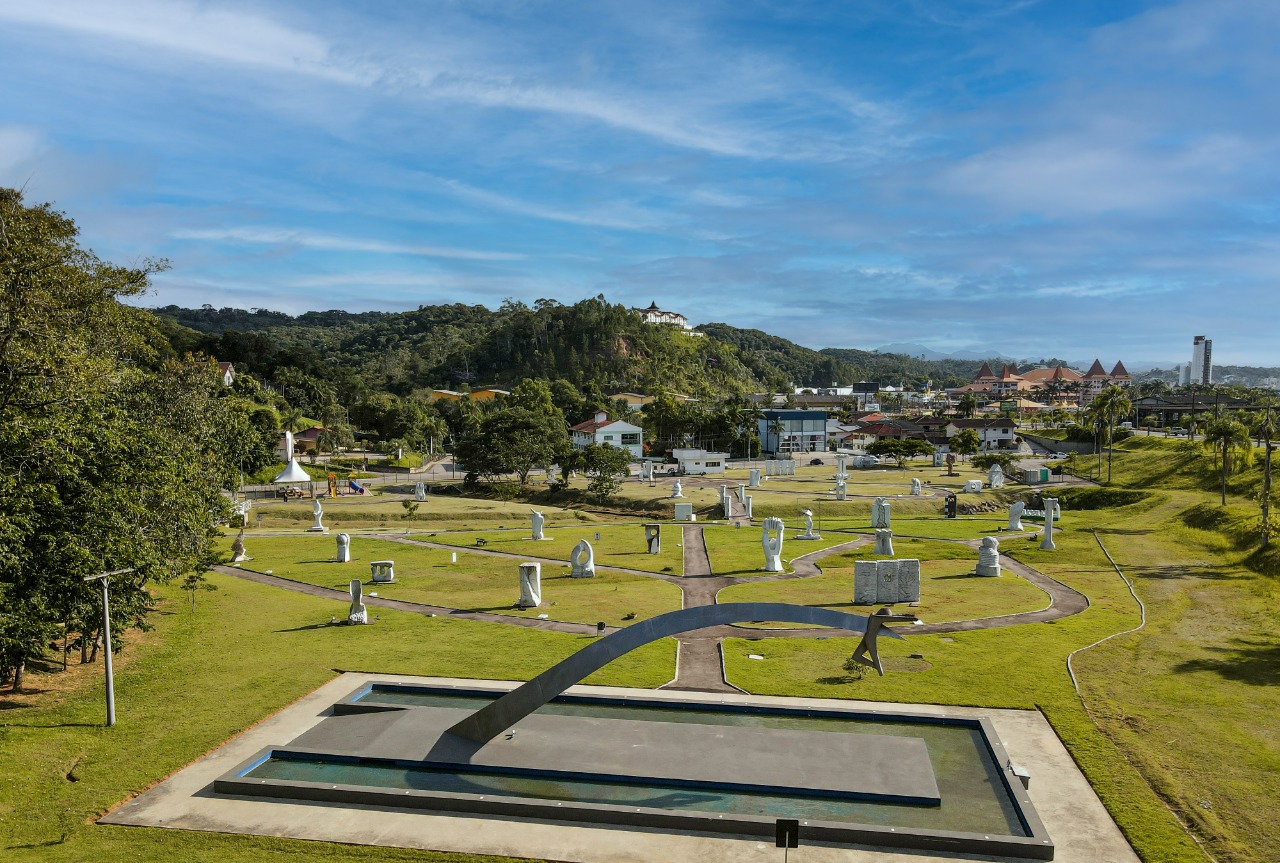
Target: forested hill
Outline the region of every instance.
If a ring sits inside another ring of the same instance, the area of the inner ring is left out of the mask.
[[[435,305],[399,313],[327,311],[293,315],[263,310],[164,307],[153,310],[173,348],[179,352],[201,352],[229,362],[268,381],[298,373],[326,381],[351,398],[382,390],[403,395],[426,388],[454,388],[462,384],[512,386],[525,377],[562,378],[581,388],[593,384],[605,392],[670,390],[700,397],[780,389],[788,382],[813,387],[864,380],[892,383],[951,385],[968,381],[981,363],[966,361],[925,361],[902,355],[839,349],[816,351],[764,332],[715,323],[701,326],[702,338],[671,327],[648,325],[633,311],[594,297],[569,306],[543,299],[532,306],[508,301],[495,311],[479,305]]]

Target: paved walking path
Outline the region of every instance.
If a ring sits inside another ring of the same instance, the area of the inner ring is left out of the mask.
[[[741,583],[810,578],[821,574],[819,560],[871,542],[871,535],[858,535],[849,541],[805,554],[790,561],[791,571],[775,575],[746,577],[714,575],[709,558],[702,525],[682,524],[684,574],[680,576],[619,567],[598,568],[661,580],[678,586],[682,592],[684,609],[714,604],[718,593],[726,587]],[[742,624],[709,628],[679,635],[679,648],[675,680],[661,688],[713,692],[742,692],[725,680],[722,643],[725,638],[759,637],[782,638],[826,638],[834,634],[828,629],[769,629]],[[980,630],[1055,620],[1080,613],[1089,607],[1088,597],[1028,566],[1001,554],[1001,565],[1043,590],[1051,598],[1048,605],[1040,610],[978,619],[898,627],[903,635],[930,634]],[[428,615],[497,623],[572,634],[596,634],[595,625],[464,610],[364,595],[366,605]],[[349,593],[242,568],[218,565],[212,570],[273,587],[291,590],[316,597],[348,602]],[[462,553],[560,565],[566,561],[481,548],[456,546],[398,536],[374,535],[380,539]],[[981,540],[937,539],[977,548]],[[617,630],[607,627],[606,634]]]

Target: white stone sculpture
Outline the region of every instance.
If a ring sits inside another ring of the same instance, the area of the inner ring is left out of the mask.
[[[722,499],[723,517],[727,520],[733,518],[733,496],[726,491]]]
[[[244,546],[244,529],[241,528],[232,545],[232,563],[238,563],[244,561],[252,560],[252,558],[248,555]]]
[[[516,607],[523,609],[538,607],[541,603],[540,578],[540,562],[526,562],[519,565],[520,596]]]
[[[999,543],[996,537],[984,537],[979,550],[978,562],[975,571],[978,576],[997,577],[1001,576],[1001,566],[999,558]]]
[[[766,478],[775,476],[775,462],[771,460],[765,462],[765,474]]]
[[[654,467],[653,462],[647,461],[641,461],[639,467],[639,478],[641,481],[652,480],[654,475]]]
[[[892,529],[875,529],[875,545],[873,553],[877,555],[891,556],[894,554],[892,543]]]
[[[890,504],[886,498],[881,497],[876,499],[872,504],[871,513],[871,526],[874,528],[887,528],[891,527],[891,521]]]
[[[746,491],[746,483],[738,483],[736,491],[736,495],[739,503],[743,503],[745,501]]]
[[[917,478],[913,478],[911,481],[911,487],[910,494],[914,496],[918,496],[922,494],[922,485],[921,480]]]
[[[847,492],[846,481],[842,478],[837,479],[834,491],[836,499],[842,501],[846,499]]]
[[[310,532],[315,532],[328,533],[322,522],[323,510],[320,502],[318,499],[313,502],[313,510],[314,524],[307,530]]]
[[[1043,550],[1056,550],[1056,546],[1053,539],[1054,525],[1054,517],[1058,504],[1058,500],[1050,498],[1043,498],[1044,510],[1044,524],[1042,536],[1042,540],[1039,547]]]
[[[673,483],[672,498],[676,499],[683,498],[683,489],[681,481],[677,480]]]
[[[675,503],[674,520],[678,522],[692,522],[696,520],[693,512],[693,504],[689,503]]]
[[[418,482],[415,484],[414,499],[418,502],[422,502],[426,500],[427,496],[426,487],[424,482]]]
[[[570,577],[575,578],[590,578],[596,575],[594,563],[594,554],[591,544],[584,538],[578,542],[572,550],[570,556],[571,570]]]
[[[804,533],[797,536],[796,539],[803,540],[817,540],[822,538],[814,529],[813,514],[811,510],[806,509],[801,512],[805,525]]]
[[[661,525],[656,523],[649,523],[644,525],[644,529],[647,552],[650,554],[660,554],[661,550]]]
[[[762,543],[765,559],[764,572],[783,572],[784,570],[781,558],[785,531],[785,525],[781,519],[774,517],[764,519],[762,534]]]
[[[531,539],[538,541],[546,539],[544,536],[544,526],[545,520],[544,515],[540,512],[535,510],[531,510]]]
[[[1010,506],[1009,511],[1009,519],[1007,529],[1010,531],[1024,531],[1021,519],[1026,508],[1025,502],[1017,501]]]
[[[753,509],[752,505],[753,497],[750,495],[746,495],[744,501],[744,509],[743,516],[749,520],[753,518]]]
[[[362,584],[360,579],[352,579],[349,584],[349,589],[351,601],[347,622],[351,624],[364,624],[368,623],[367,607],[362,603]]]
[[[242,519],[246,518],[249,511],[252,505],[251,499],[245,498],[235,504],[234,513]]]
[[[749,481],[748,483],[749,487],[756,488],[761,486],[761,473],[759,469],[750,469],[749,474]]]
[[[854,576],[854,603],[861,605],[869,604],[916,603],[920,602],[921,568],[919,559],[903,559],[878,561],[866,560],[855,561]]]
[[[846,457],[843,455],[837,455],[837,467],[835,477],[838,480],[847,479],[846,464]]]
[[[992,464],[988,473],[988,486],[992,489],[1000,489],[1004,487],[1005,481],[1005,475],[1002,468],[999,464]]]
[[[370,561],[371,571],[371,582],[379,584],[386,584],[395,583],[394,562],[393,560]]]
[[[966,493],[980,493],[983,488],[983,484],[981,480],[975,480],[965,480],[962,491]]]
[[[336,562],[345,563],[350,561],[350,538],[349,534],[343,533],[338,533],[337,539]]]
[[[946,453],[935,450],[933,454],[932,463],[933,461],[933,467],[940,467],[945,466]]]

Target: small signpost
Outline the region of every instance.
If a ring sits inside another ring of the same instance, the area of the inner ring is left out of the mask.
[[[784,848],[784,863],[788,859],[789,849],[798,847],[799,831],[799,821],[795,819],[776,819],[776,847]]]

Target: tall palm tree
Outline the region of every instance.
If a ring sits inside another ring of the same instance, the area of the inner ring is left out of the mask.
[[[1129,414],[1132,409],[1132,402],[1123,388],[1113,384],[1103,389],[1094,400],[1091,406],[1105,433],[1104,442],[1108,448],[1107,473],[1107,483],[1111,483],[1112,473],[1112,461],[1114,449],[1112,445],[1115,426],[1120,418]]]
[[[1204,429],[1203,440],[1204,446],[1220,456],[1221,474],[1221,504],[1225,505],[1228,473],[1242,468],[1251,463],[1253,455],[1253,444],[1248,428],[1238,420],[1228,419],[1217,419],[1207,424]]]
[[[962,417],[969,418],[973,417],[978,405],[977,397],[971,392],[966,392],[961,394],[957,401],[957,410]]]

